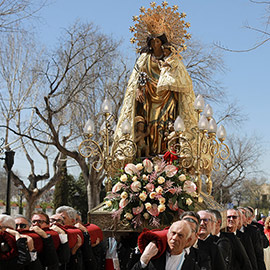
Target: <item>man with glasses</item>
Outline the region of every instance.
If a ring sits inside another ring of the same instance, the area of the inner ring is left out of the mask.
[[[46,230],[49,229],[49,218],[47,214],[41,211],[33,213],[31,220],[32,225],[30,228],[31,231],[33,231],[41,237],[43,246],[42,252],[38,254],[38,256],[45,270],[46,269],[58,269],[58,267],[59,263],[57,254],[52,237],[51,235],[46,233]]]
[[[249,258],[243,245],[239,239],[236,235],[237,228],[240,221],[239,214],[238,210],[232,209],[228,209],[227,212],[227,231],[230,232],[226,234],[226,237],[231,241],[232,253],[232,258],[231,269],[235,270],[239,269],[240,270],[245,270],[249,269],[249,270],[253,269]]]
[[[31,222],[24,216],[22,215],[16,215],[15,218],[16,230],[29,230]]]
[[[220,250],[218,246],[214,243],[214,238],[212,234],[210,233],[214,230],[213,229],[215,222],[214,217],[211,213],[206,210],[202,210],[198,212],[198,213],[200,217],[199,238],[198,242],[199,256],[199,264],[201,268],[203,267],[206,269],[217,269],[221,270],[226,269],[226,266]]]
[[[248,255],[252,264],[253,268],[253,269],[266,270],[266,267],[264,261],[264,255],[262,245],[261,247],[260,234],[258,230],[257,232],[257,228],[251,226],[247,228],[247,218],[245,210],[243,207],[238,207],[239,214],[241,217],[241,222],[238,226],[237,235],[246,249]]]
[[[94,270],[98,268],[97,262],[91,245],[91,240],[87,228],[80,223],[76,223],[76,219],[77,211],[73,208],[69,206],[61,206],[56,209],[56,213],[62,216],[64,220],[64,224],[67,226],[71,226],[77,228],[81,230],[83,234],[83,244],[82,239],[78,235],[78,240],[75,246],[72,250],[72,253],[68,267],[70,269],[89,269]]]
[[[70,250],[68,242],[68,236],[64,230],[59,227],[56,223],[52,224],[50,224],[50,219],[46,213],[42,212],[35,212],[32,217],[32,229],[42,237],[43,234],[45,238],[46,230],[49,229],[56,231],[58,233],[60,241],[60,245],[56,251],[56,259],[55,259],[56,265],[55,263],[49,266],[48,269],[56,269],[60,268],[70,261]],[[54,253],[50,256],[52,256],[55,258],[55,247],[48,246],[47,245],[46,250],[51,250],[49,251]],[[62,217],[57,215],[56,220],[60,219],[63,223],[63,219]],[[47,236],[49,235],[51,234],[47,234]],[[53,217],[50,218],[54,219]]]
[[[58,225],[56,224],[64,225],[64,221],[63,217],[59,214],[55,214],[51,216],[50,217],[50,225]]]
[[[198,233],[200,221],[200,217],[196,212],[192,211],[186,211],[181,214],[180,219],[180,220],[184,220],[188,222],[191,228],[191,234],[190,241],[186,244],[185,249],[185,254],[186,252],[185,259],[183,265],[183,269],[200,269],[200,267],[198,263],[199,259],[198,248],[197,249]]]

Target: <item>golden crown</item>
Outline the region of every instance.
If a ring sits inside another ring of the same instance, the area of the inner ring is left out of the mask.
[[[133,21],[136,22],[135,25],[130,27],[130,31],[135,35],[130,39],[131,43],[137,43],[138,49],[142,48],[147,45],[147,37],[151,35],[155,36],[159,36],[165,34],[169,43],[175,47],[178,53],[186,49],[185,40],[191,39],[191,35],[187,33],[186,28],[190,28],[190,23],[183,21],[187,14],[178,12],[178,5],[173,5],[172,7],[168,7],[168,1],[163,1],[161,5],[156,6],[155,2],[150,3],[151,8],[146,9],[144,6],[140,8],[141,15],[137,16],[133,16]]]

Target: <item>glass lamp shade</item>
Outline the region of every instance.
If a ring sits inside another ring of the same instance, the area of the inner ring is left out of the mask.
[[[88,119],[84,127],[83,132],[86,134],[93,134],[94,132],[94,122],[90,119]]]
[[[103,122],[100,128],[100,132],[104,132],[106,129],[106,124],[107,123]]]
[[[125,135],[130,134],[131,130],[131,125],[129,121],[127,120],[129,119],[125,119],[122,124],[121,129],[123,134]]]
[[[216,122],[214,118],[211,118],[208,123],[208,132],[211,133],[216,133],[217,131],[217,126]]]
[[[174,123],[174,130],[177,132],[183,132],[185,130],[185,126],[183,121],[181,117],[179,116],[178,115]]]
[[[204,101],[203,97],[199,94],[196,98],[194,102],[194,106],[195,110],[203,111],[204,107]]]
[[[111,114],[112,112],[112,107],[111,100],[110,100],[106,98],[103,102],[101,106],[101,110],[103,113],[107,113]]]
[[[208,104],[207,104],[204,109],[203,113],[207,118],[211,118],[213,114],[213,110],[211,106]]]
[[[202,115],[200,118],[199,122],[198,123],[198,128],[202,131],[208,130],[208,121],[206,117],[204,116],[206,115]]]
[[[217,138],[222,141],[226,139],[226,131],[223,125],[220,125],[217,131]]]

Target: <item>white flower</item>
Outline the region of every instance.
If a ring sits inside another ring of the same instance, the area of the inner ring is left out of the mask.
[[[124,169],[127,174],[132,175],[137,174],[138,172],[138,170],[134,164],[130,163],[126,165]]]
[[[122,198],[119,203],[119,207],[122,208],[123,208],[128,204],[128,200],[123,198]]]
[[[178,170],[176,166],[172,165],[167,165],[164,170],[165,170],[167,178],[168,177],[172,177],[176,174]]]
[[[130,213],[126,213],[124,216],[127,220],[131,220],[133,217],[134,216]]]
[[[142,163],[138,163],[137,165],[136,163],[136,167],[139,171],[143,169],[143,164]]]
[[[186,176],[183,174],[181,174],[178,178],[179,180],[183,182],[184,181],[186,180]]]
[[[128,178],[126,174],[122,174],[124,175],[121,175],[120,180],[122,182],[126,182]]]
[[[132,179],[132,181],[137,181],[137,176],[133,176]]]
[[[151,203],[147,202],[149,203],[145,203],[145,208],[148,210],[150,210],[152,207]]]
[[[147,196],[146,192],[142,192],[142,194],[141,192],[139,196],[140,200],[145,201],[147,197]]]
[[[150,215],[149,214],[145,212],[143,215],[144,219],[148,220],[150,217]]]
[[[112,192],[115,193],[121,190],[121,188],[125,185],[123,183],[117,182],[112,188]]]
[[[156,192],[151,192],[149,195],[150,199],[154,199],[156,195]]]
[[[186,204],[189,206],[194,202],[189,198],[186,199]]]
[[[195,183],[191,181],[185,181],[183,188],[183,190],[189,194],[194,194],[196,192],[196,188],[197,188]]]
[[[148,176],[144,174],[143,174],[142,178],[145,182],[146,181],[148,180]]]
[[[134,181],[131,185],[131,187],[132,191],[137,192],[139,192],[141,188],[141,182],[137,181]]]
[[[106,207],[111,207],[112,206],[112,202],[109,200],[107,201],[105,201]]]
[[[166,200],[164,197],[161,197],[157,200],[159,200],[160,204],[165,204]]]
[[[128,198],[128,194],[125,190],[124,192],[122,192],[120,196],[121,196],[122,199],[124,199]]]
[[[147,173],[151,173],[153,170],[153,164],[149,159],[145,159],[143,162],[143,166],[144,166]]]
[[[161,176],[159,176],[157,180],[159,184],[163,184],[165,182],[165,178]]]
[[[166,206],[164,204],[160,204],[158,207],[158,212],[160,213],[165,211],[166,210]]]
[[[162,194],[163,190],[164,189],[160,186],[158,186],[155,190],[158,194]]]

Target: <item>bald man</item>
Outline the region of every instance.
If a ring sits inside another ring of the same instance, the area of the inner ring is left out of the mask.
[[[134,270],[143,269],[155,270],[180,269],[193,269],[191,268],[186,268],[182,267],[184,262],[185,254],[184,249],[187,245],[191,238],[192,231],[189,222],[184,220],[179,220],[181,221],[174,222],[170,227],[167,234],[167,251],[163,253],[160,257],[156,259],[152,259],[158,252],[158,248],[154,242],[150,242],[146,247],[141,256],[140,261],[135,264],[132,269]]]

